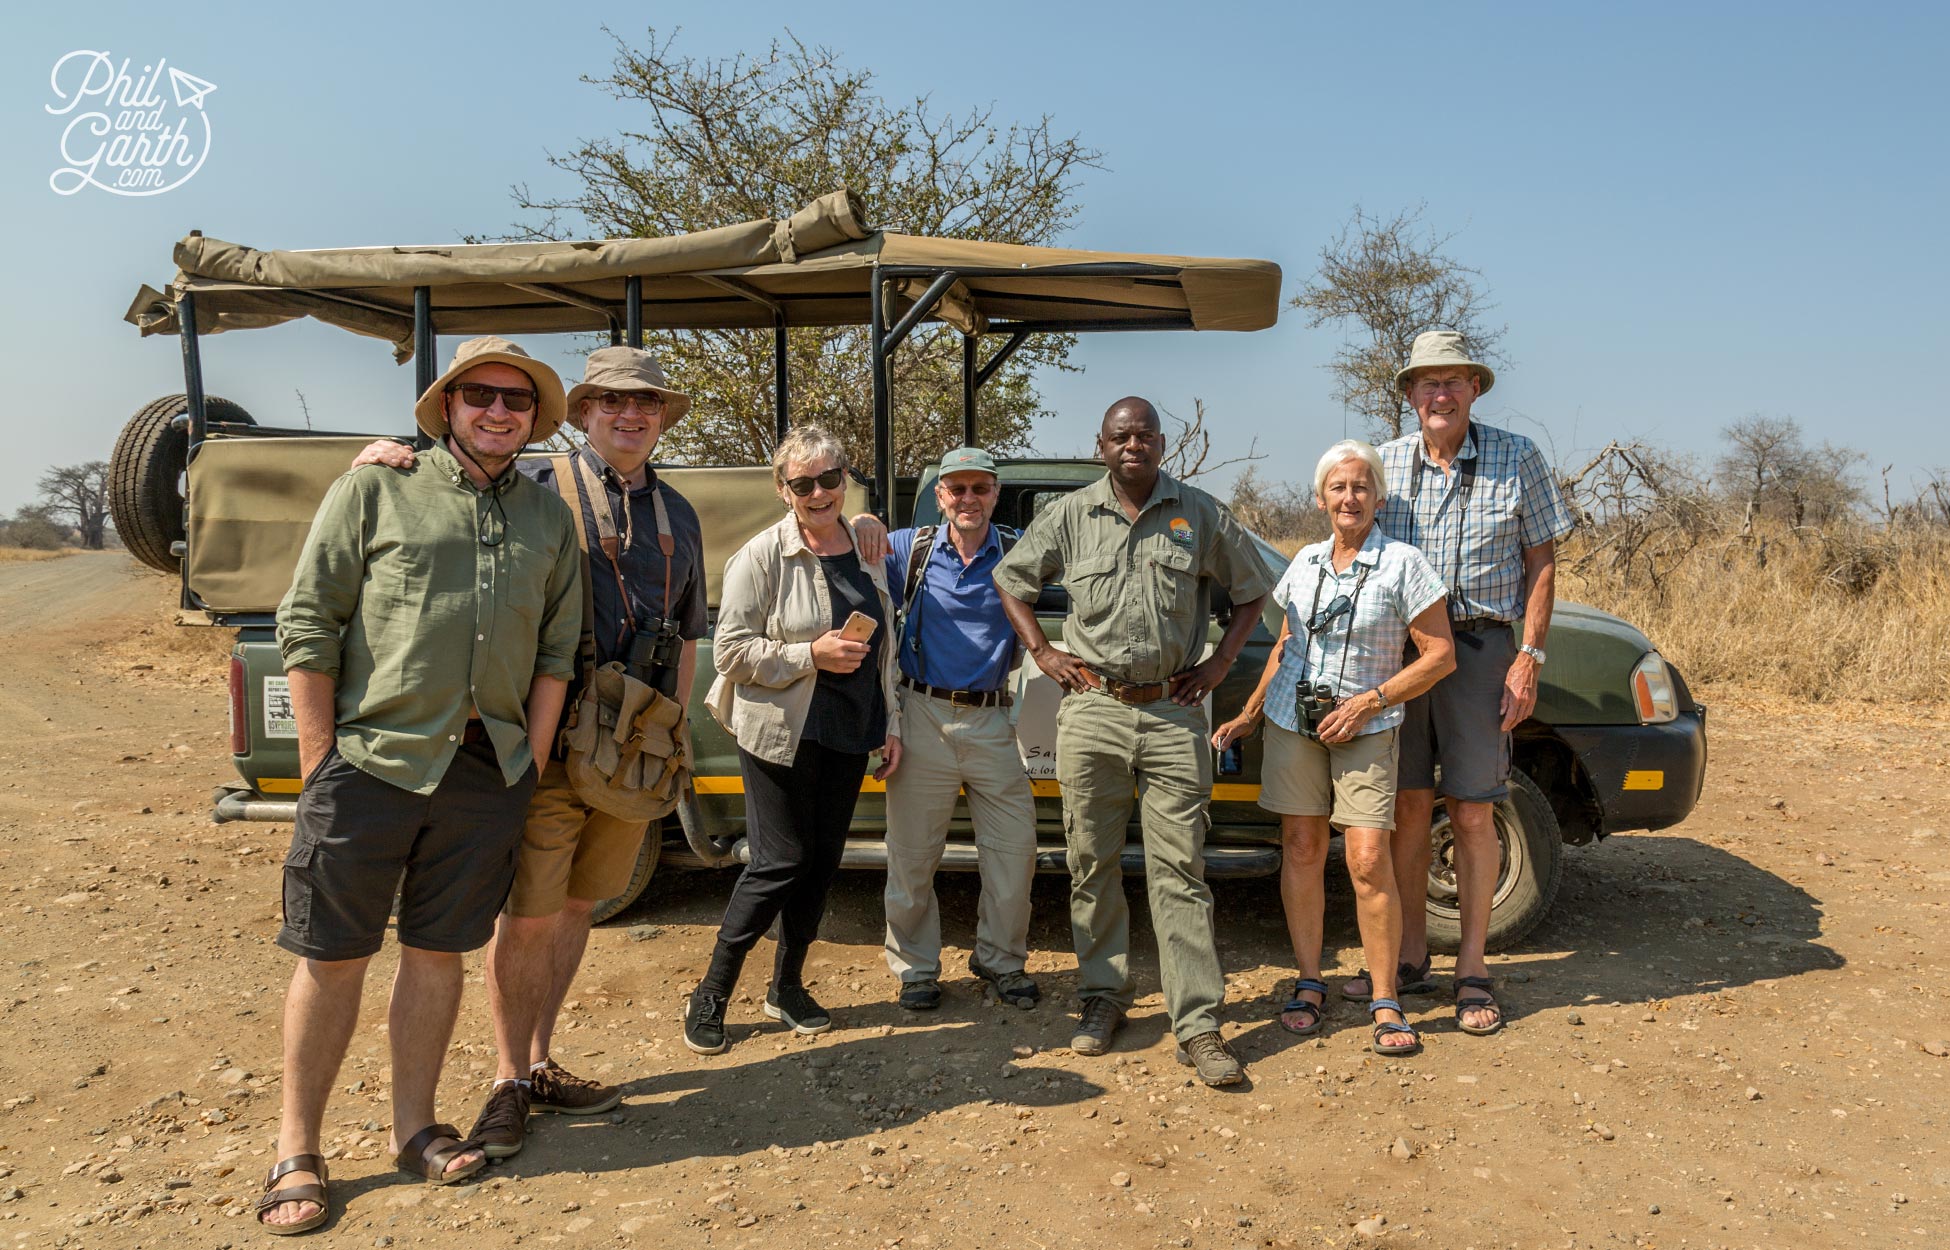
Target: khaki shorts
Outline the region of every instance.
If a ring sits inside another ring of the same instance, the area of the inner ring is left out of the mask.
[[[1265,725],[1262,758],[1262,785],[1259,803],[1262,808],[1282,815],[1329,816],[1335,826],[1392,831],[1395,827],[1394,810],[1399,733],[1395,728],[1358,736],[1349,742],[1328,746],[1269,721]]]
[[[594,902],[619,895],[628,884],[649,823],[626,821],[591,808],[577,796],[560,761],[550,760],[528,806],[513,887],[506,903],[507,914],[523,917],[548,916],[562,910],[569,897]]]

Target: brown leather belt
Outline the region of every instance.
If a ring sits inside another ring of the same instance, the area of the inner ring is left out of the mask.
[[[1102,691],[1121,702],[1130,705],[1137,705],[1157,701],[1165,697],[1169,685],[1163,682],[1143,683],[1127,683],[1092,669],[1089,673],[1100,682]]]
[[[898,683],[903,687],[946,702],[957,707],[971,707],[1012,706],[1013,698],[1007,691],[1001,689],[981,691],[935,687],[914,680],[903,675]]]
[[[1451,620],[1452,631],[1457,633],[1472,632],[1483,632],[1498,628],[1511,628],[1511,622],[1488,616],[1478,616]]]

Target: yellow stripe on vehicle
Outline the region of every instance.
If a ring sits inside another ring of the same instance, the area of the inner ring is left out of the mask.
[[[302,781],[298,778],[263,778],[257,784],[258,790],[264,794],[298,794],[302,788]]]
[[[741,795],[745,792],[742,776],[693,776],[693,788],[698,795]],[[1211,794],[1212,800],[1224,802],[1255,802],[1262,790],[1258,785],[1239,783],[1220,783],[1214,785]],[[1061,797],[1060,783],[1052,779],[1033,779],[1030,784],[1035,797]],[[862,781],[861,793],[884,793],[887,784],[869,777]]]
[[[1625,774],[1622,789],[1626,791],[1655,791],[1662,790],[1664,786],[1664,770],[1632,770]]]

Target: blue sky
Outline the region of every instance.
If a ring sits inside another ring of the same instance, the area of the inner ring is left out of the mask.
[[[1811,437],[1860,449],[1904,491],[1917,469],[1950,465],[1950,435],[1913,377],[1944,358],[1950,190],[1943,66],[1950,26],[1941,5],[1368,5],[989,4],[976,8],[777,5],[730,4],[436,5],[35,6],[10,18],[0,99],[1,212],[15,242],[0,319],[22,447],[0,459],[0,512],[27,502],[44,467],[106,456],[125,418],[152,396],[182,389],[176,344],[137,336],[120,318],[138,284],[169,279],[171,244],[191,229],[264,248],[438,242],[511,224],[510,183],[553,186],[544,155],[631,124],[630,111],[577,79],[610,63],[604,24],[629,37],[682,27],[680,48],[702,57],[756,49],[785,27],[876,73],[887,96],[927,94],[947,109],[993,103],[1000,119],[1048,116],[1106,154],[1105,169],[1086,174],[1072,246],[1272,258],[1296,289],[1356,203],[1383,215],[1421,203],[1458,258],[1482,270],[1513,361],[1477,415],[1546,438],[1560,460],[1619,436],[1712,456],[1720,427],[1753,411],[1797,418]],[[1042,450],[1077,451],[1111,398],[1140,392],[1179,412],[1205,399],[1223,456],[1258,438],[1270,476],[1300,479],[1344,423],[1324,369],[1339,340],[1290,316],[1258,335],[1100,336],[1075,352],[1085,371],[1044,380],[1054,420],[1037,434]],[[211,156],[188,184],[148,199],[49,190],[63,119],[47,115],[53,62],[82,47],[173,64],[210,82]],[[321,428],[406,429],[412,377],[378,343],[308,325],[205,340],[210,385],[271,421],[293,420],[300,388]]]

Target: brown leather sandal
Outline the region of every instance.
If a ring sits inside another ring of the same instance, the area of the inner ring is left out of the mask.
[[[473,1176],[488,1165],[485,1156],[474,1165],[449,1172],[446,1167],[458,1156],[471,1150],[481,1150],[481,1144],[469,1138],[463,1138],[458,1129],[451,1124],[435,1124],[425,1127],[408,1140],[394,1160],[398,1170],[436,1185],[454,1184]],[[442,1137],[455,1138],[455,1144],[435,1150],[431,1144]]]
[[[327,1189],[327,1167],[323,1158],[316,1154],[306,1153],[288,1157],[278,1162],[270,1171],[264,1183],[264,1191],[255,1201],[252,1208],[254,1217],[265,1231],[274,1235],[293,1235],[308,1232],[324,1224],[330,1217]],[[314,1202],[321,1208],[314,1216],[288,1224],[272,1224],[263,1218],[273,1207],[286,1202]],[[307,1171],[316,1174],[320,1181],[279,1189],[274,1187],[279,1179],[295,1171]]]

